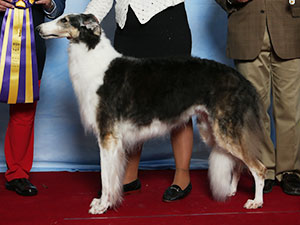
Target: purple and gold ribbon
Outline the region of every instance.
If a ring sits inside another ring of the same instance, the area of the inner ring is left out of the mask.
[[[13,0],[14,9],[7,9],[2,24],[0,42],[0,101],[10,104],[21,103],[31,103],[39,99],[38,73],[34,32],[33,21],[31,7],[34,3],[35,0]]]

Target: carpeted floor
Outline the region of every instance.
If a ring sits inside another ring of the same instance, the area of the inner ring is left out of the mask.
[[[217,202],[211,199],[208,183],[206,170],[197,170],[191,171],[192,191],[187,198],[173,203],[164,203],[161,199],[164,191],[172,181],[174,171],[169,170],[155,171],[140,171],[140,177],[142,184],[142,189],[140,193],[125,196],[123,203],[117,210],[110,210],[102,215],[88,215],[89,204],[96,195],[100,185],[100,174],[93,172],[50,172],[32,173],[31,178],[32,183],[36,185],[39,191],[39,195],[32,197],[25,197],[19,196],[14,192],[5,190],[3,174],[0,180],[0,225],[92,225],[96,224],[103,225],[142,225],[146,224],[163,225],[232,225],[257,225],[261,224],[268,225],[300,225],[300,197],[287,195],[282,192],[280,187],[276,186],[271,193],[264,195],[264,207],[256,210],[247,210],[242,207],[248,198],[253,198],[252,185],[252,177],[245,173],[239,184],[237,195],[233,197],[224,203]]]

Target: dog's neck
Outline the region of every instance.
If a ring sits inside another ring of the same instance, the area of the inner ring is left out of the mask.
[[[95,120],[93,122],[94,116],[90,116],[90,112],[94,112],[99,99],[95,96],[98,89],[103,83],[103,79],[106,71],[112,61],[116,58],[121,57],[121,54],[116,51],[111,44],[110,40],[105,36],[104,32],[102,32],[99,43],[93,49],[89,49],[85,43],[81,42],[70,42],[69,49],[69,60],[70,78],[72,82],[74,89],[76,95],[80,104],[80,111],[82,122],[84,125],[86,131],[95,131],[97,129]]]
[[[114,59],[123,56],[115,50],[110,41],[105,35],[106,34],[102,31],[99,41],[95,47],[91,49],[87,46],[85,42],[70,42],[69,49],[69,63],[76,63],[76,67],[83,67],[78,71],[84,71],[83,68],[90,72],[84,74],[77,74],[80,76],[92,76],[93,73],[99,79],[100,74],[104,75],[104,73],[107,69],[109,65]],[[76,71],[72,71],[71,75],[72,74],[76,74]],[[71,69],[74,68],[72,65]]]
[[[101,39],[101,35],[94,34],[93,31],[87,29],[81,28],[80,32],[79,33],[78,37],[77,37],[70,39],[70,42],[75,44],[84,43],[87,47],[90,50],[95,48],[99,43]]]

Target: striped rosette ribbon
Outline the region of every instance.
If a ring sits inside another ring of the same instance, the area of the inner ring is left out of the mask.
[[[31,5],[32,6],[35,0],[14,0],[10,3],[16,7],[13,9],[7,9],[2,23],[0,41],[0,61],[0,102],[4,102],[9,104],[24,103],[31,103],[39,99],[38,71],[33,22]]]

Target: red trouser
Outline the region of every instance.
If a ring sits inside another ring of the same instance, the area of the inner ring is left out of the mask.
[[[30,169],[31,171],[33,160],[34,131],[34,121],[36,109],[37,102],[32,103],[10,105],[10,117],[6,134],[5,139],[5,147],[4,145],[6,161],[8,169],[5,174],[6,181],[10,181],[19,178],[27,178],[28,180]]]

